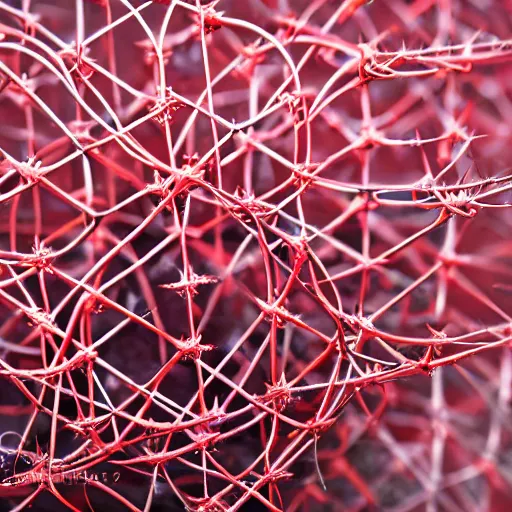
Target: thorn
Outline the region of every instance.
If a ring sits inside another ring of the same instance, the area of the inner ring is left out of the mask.
[[[318,436],[315,434],[314,450],[315,464],[320,483],[325,493],[327,491],[327,487],[320,468],[318,458],[318,451],[317,447],[318,441]]]

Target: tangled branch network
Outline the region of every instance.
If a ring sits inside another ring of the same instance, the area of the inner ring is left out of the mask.
[[[489,511],[510,510],[512,502],[511,360],[512,220],[508,207],[512,196],[512,3],[500,0],[192,0],[4,0],[0,2],[0,422],[0,497],[7,510],[54,510],[325,511]]]

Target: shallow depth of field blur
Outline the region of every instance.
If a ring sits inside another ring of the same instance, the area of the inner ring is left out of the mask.
[[[512,509],[512,210],[512,2],[508,0],[321,0],[0,0],[0,510],[275,511],[454,511],[497,512]]]

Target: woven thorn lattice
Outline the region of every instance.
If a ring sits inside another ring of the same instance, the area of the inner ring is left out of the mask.
[[[99,0],[53,1],[0,1],[0,318],[2,447],[0,496],[8,507],[37,509],[222,510],[499,510],[512,502],[510,443],[511,326],[510,201],[511,191],[512,37],[511,2],[460,0],[327,1],[277,0],[159,1]]]

